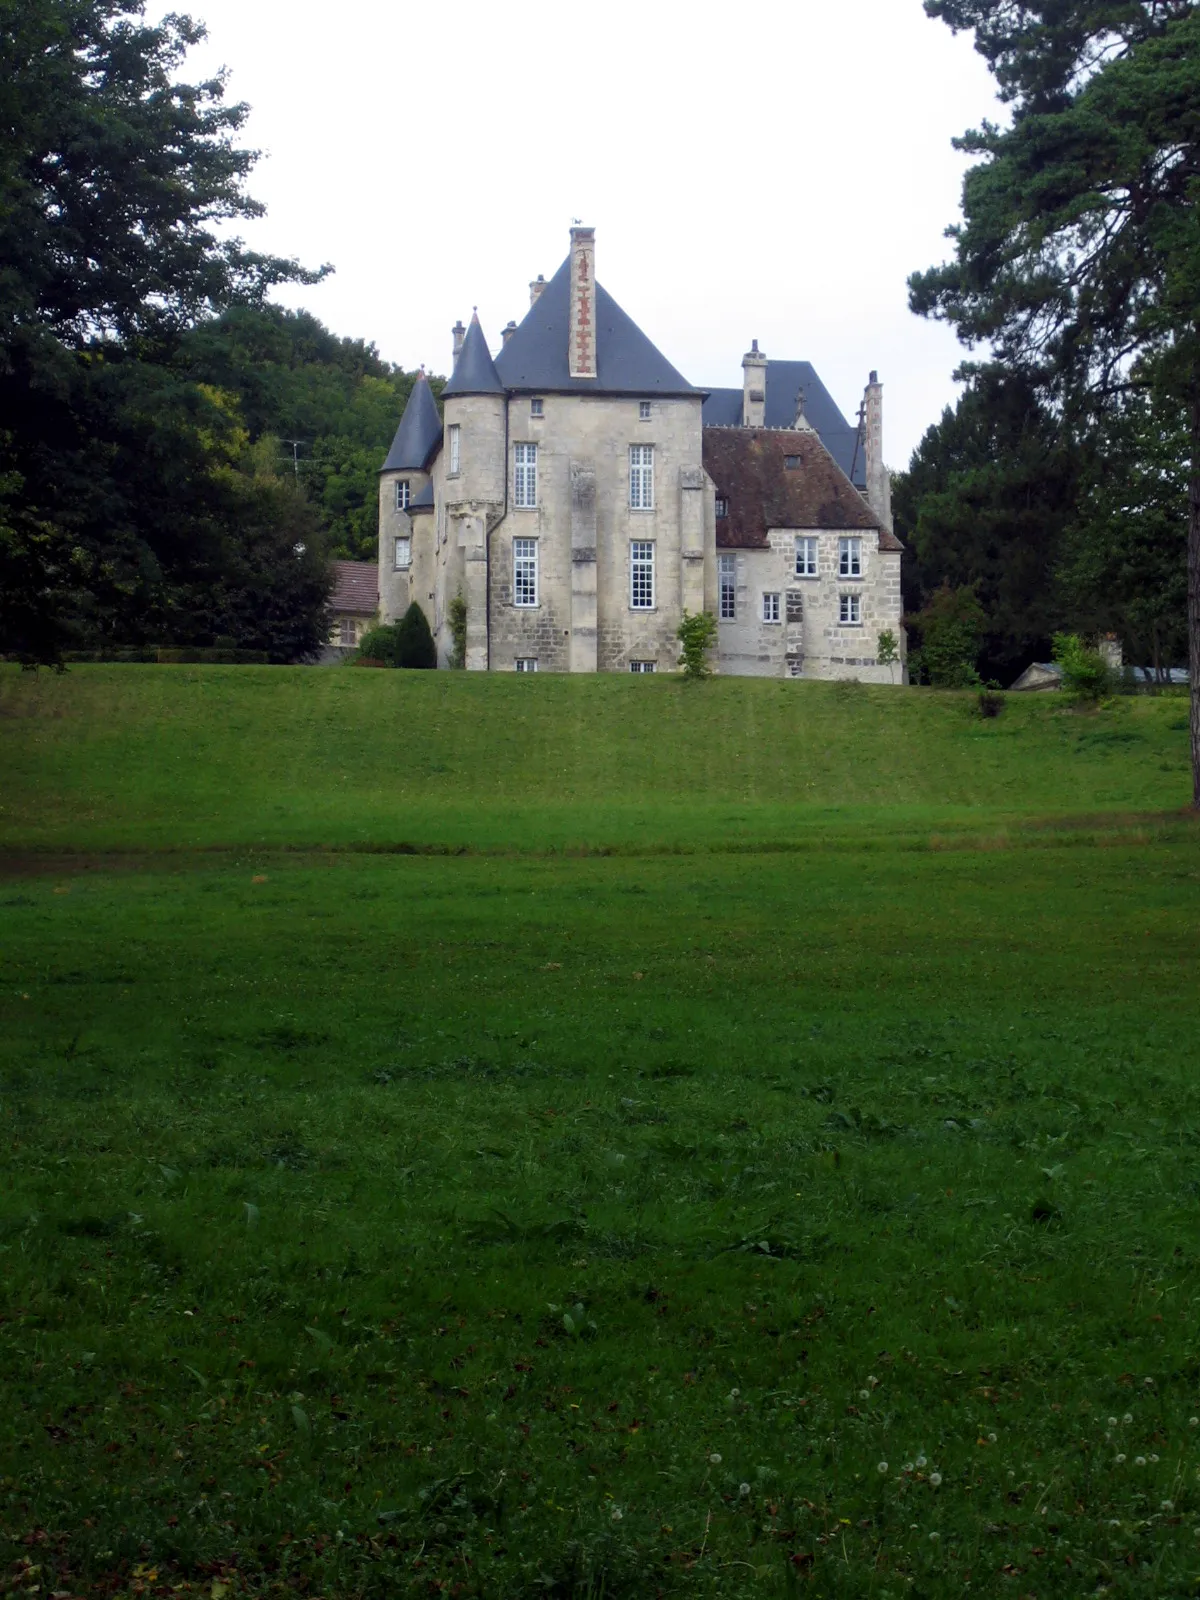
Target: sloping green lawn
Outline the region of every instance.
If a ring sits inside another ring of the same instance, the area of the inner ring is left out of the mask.
[[[1200,1567],[1200,832],[1186,818],[1184,702],[1128,702],[1084,718],[1047,701],[1011,703],[997,726],[975,722],[964,699],[799,685],[474,680],[455,675],[133,668],[0,680],[0,1105],[6,1157],[0,1215],[0,1516],[9,1592],[30,1596],[425,1596],[516,1597],[1193,1595]]]

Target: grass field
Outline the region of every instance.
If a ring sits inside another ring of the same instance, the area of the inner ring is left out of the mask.
[[[954,696],[770,683],[658,683],[241,669],[95,668],[37,680],[0,669],[0,1106],[7,1148],[1,1215],[0,1494],[9,1590],[28,1595],[611,1596],[1182,1596],[1200,1593],[1200,832],[1187,817],[1185,701],[1125,701],[1085,717],[1038,699],[984,725]]]

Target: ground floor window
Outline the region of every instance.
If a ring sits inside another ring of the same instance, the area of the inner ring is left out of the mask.
[[[762,599],[762,619],[764,623],[777,624],[781,619],[781,595],[777,592],[764,592]]]
[[[801,678],[803,675],[803,662],[793,660],[788,663],[788,670],[790,678]]]
[[[528,673],[536,672],[538,669],[538,662],[537,658],[516,658],[515,663],[515,670],[519,673],[523,672]]]
[[[649,660],[632,660],[629,665],[629,669],[631,673],[639,674],[653,674],[656,670],[657,661]]]
[[[718,559],[719,593],[719,619],[723,621],[736,621],[736,558],[731,555],[721,555]]]
[[[861,596],[857,593],[845,593],[840,596],[839,613],[839,620],[842,625],[851,626],[861,625]]]
[[[348,618],[341,618],[339,625],[339,645],[343,647],[354,647],[358,644],[359,626],[356,620]]]

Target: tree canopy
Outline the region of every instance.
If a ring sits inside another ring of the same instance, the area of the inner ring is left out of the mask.
[[[1010,126],[987,125],[963,135],[958,147],[981,159],[965,177],[962,222],[949,230],[955,259],[909,280],[913,309],[951,321],[968,348],[985,347],[1003,367],[1023,373],[1070,425],[1149,395],[1155,405],[1180,407],[1189,418],[1189,631],[1193,694],[1192,727],[1196,803],[1200,803],[1200,212],[1200,12],[1193,0],[928,0],[925,9],[954,28],[971,29],[1013,113]]]

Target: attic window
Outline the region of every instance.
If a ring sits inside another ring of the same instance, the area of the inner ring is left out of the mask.
[[[715,499],[715,514],[717,519],[723,519],[728,517],[729,511],[729,502],[727,498],[718,494]]]
[[[795,455],[787,455],[784,460],[784,465],[787,470],[800,470],[802,466],[802,457]]]
[[[639,420],[651,420],[651,404],[648,400],[639,401]]]
[[[532,417],[542,417],[544,414],[544,400],[539,397],[531,398],[530,405],[530,413]]]

